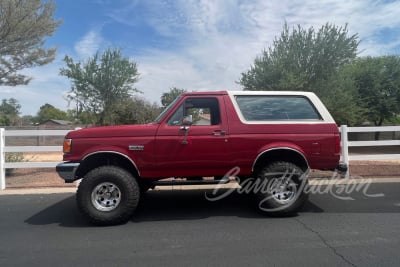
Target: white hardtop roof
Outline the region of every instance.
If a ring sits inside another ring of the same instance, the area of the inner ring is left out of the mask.
[[[315,93],[311,92],[299,91],[228,91],[226,92],[230,95],[291,95],[302,96],[306,96],[310,97],[311,96],[315,96]]]

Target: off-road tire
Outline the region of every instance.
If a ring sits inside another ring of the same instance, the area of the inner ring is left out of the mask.
[[[84,177],[79,185],[77,193],[77,204],[80,211],[93,223],[97,225],[112,225],[126,223],[132,216],[139,202],[140,196],[140,190],[137,182],[134,176],[123,168],[112,166],[103,166],[92,170]]]
[[[277,161],[269,164],[256,173],[256,177],[255,181],[256,185],[264,185],[254,192],[259,209],[264,213],[270,216],[286,216],[291,215],[298,211],[308,198],[308,194],[305,192],[308,185],[307,173],[306,173],[299,167],[293,163],[281,161]]]

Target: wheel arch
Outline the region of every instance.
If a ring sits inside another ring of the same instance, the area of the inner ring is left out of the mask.
[[[276,147],[272,148],[262,151],[264,152],[259,153],[254,162],[252,166],[252,172],[255,172],[270,162],[283,161],[290,162],[298,166],[304,171],[309,170],[309,165],[304,153],[296,149],[288,147]]]
[[[120,167],[134,174],[137,178],[140,177],[140,172],[137,166],[133,160],[124,154],[116,151],[98,151],[86,155],[82,160],[76,172],[76,176],[82,178],[90,171],[98,167],[103,166],[111,165]]]

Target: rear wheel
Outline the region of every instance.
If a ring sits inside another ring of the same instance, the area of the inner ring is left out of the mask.
[[[262,211],[269,215],[276,216],[289,215],[295,212],[305,203],[308,198],[308,196],[305,190],[308,184],[307,175],[303,170],[293,163],[279,161],[270,164],[261,169],[256,176],[254,188],[258,206]]]
[[[140,194],[138,183],[131,173],[119,167],[113,166],[103,166],[90,171],[84,178],[79,185],[77,195],[77,201],[78,207],[81,211],[92,223],[100,225],[111,225],[125,223],[131,218],[139,202]]]

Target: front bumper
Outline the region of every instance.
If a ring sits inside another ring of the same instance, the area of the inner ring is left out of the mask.
[[[62,162],[64,163],[60,163],[56,166],[56,170],[58,174],[61,178],[65,180],[66,183],[71,183],[79,179],[76,175],[76,171],[78,168],[80,164],[81,163]]]

